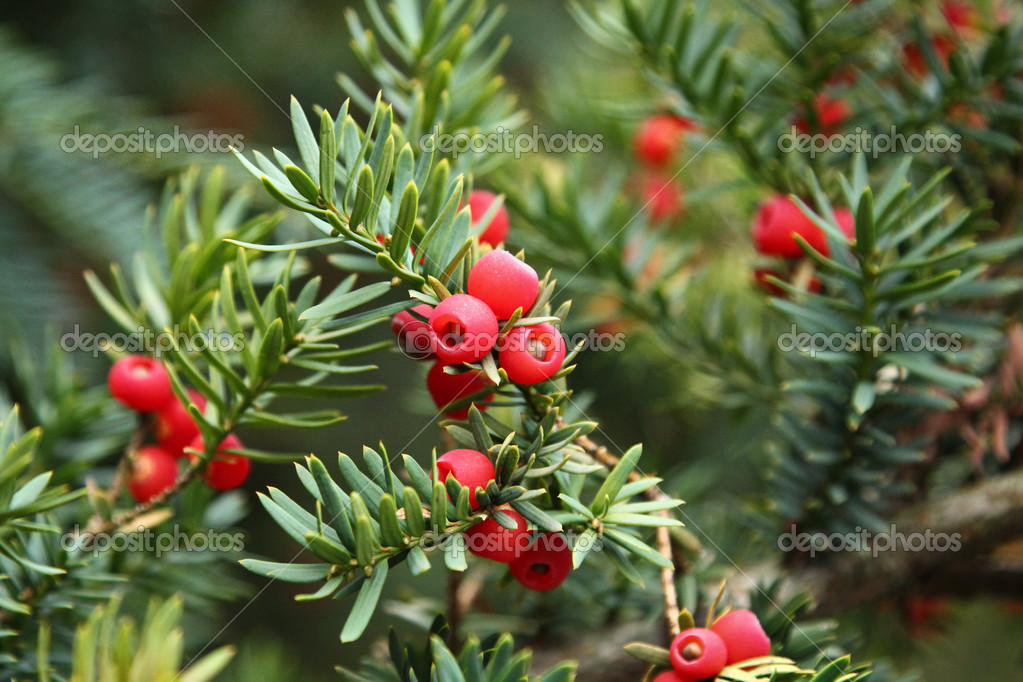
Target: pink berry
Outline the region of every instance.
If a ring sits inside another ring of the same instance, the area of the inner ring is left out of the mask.
[[[736,610],[723,615],[712,624],[711,630],[722,638],[726,646],[727,652],[727,665],[750,659],[770,655],[771,643],[755,614],[748,610]]]
[[[464,294],[456,294],[447,298],[437,305],[429,319],[429,325],[437,336],[437,356],[447,364],[456,364],[477,361],[490,352],[496,342],[499,329],[498,321],[492,310],[480,299]]]
[[[475,394],[486,389],[488,385],[482,378],[482,373],[477,371],[468,371],[457,374],[449,374],[444,371],[445,364],[439,361],[432,366],[427,375],[426,382],[427,389],[438,409],[442,409],[449,404]],[[454,419],[465,419],[468,415],[469,406],[458,410],[446,412],[447,416]],[[474,404],[481,410],[486,410],[486,404],[493,399],[493,395],[488,395]]]
[[[664,165],[671,161],[678,151],[683,141],[685,133],[694,127],[691,121],[679,116],[667,114],[649,116],[640,125],[636,132],[634,144],[635,152],[640,161],[655,165]]]
[[[486,488],[490,482],[495,480],[496,475],[493,463],[488,456],[481,452],[469,449],[457,449],[448,452],[437,459],[437,465],[438,479],[445,482],[450,475],[462,485],[469,489],[470,508],[474,509],[478,507],[476,496],[476,488]]]
[[[713,631],[703,628],[690,628],[677,635],[669,647],[670,660],[675,670],[683,675],[697,679],[712,678],[719,674],[726,664],[727,658],[726,645],[720,636]]]
[[[154,434],[160,446],[176,457],[184,457],[184,450],[199,434],[199,429],[188,412],[186,406],[175,397],[157,409],[154,427]],[[200,412],[206,408],[206,400],[199,392],[189,388],[187,392],[190,401],[198,406]]]
[[[509,508],[500,508],[502,512],[513,519],[516,525],[514,530],[504,528],[492,516],[472,526],[464,534],[467,549],[475,555],[502,563],[510,563],[524,552],[529,543],[529,533],[526,519],[517,512]]]
[[[430,359],[436,357],[437,337],[428,323],[406,311],[402,311],[395,315],[391,323],[393,333],[396,335],[401,352],[411,359],[418,360]],[[412,311],[424,318],[429,318],[433,311],[433,306],[423,304],[412,307]]]
[[[660,673],[652,682],[697,682],[689,677],[683,675],[674,670],[671,670]]]
[[[538,295],[539,279],[534,269],[505,250],[494,250],[481,257],[473,267],[469,274],[467,288],[468,294],[481,300],[488,305],[499,320],[509,319],[516,309],[521,308],[524,314],[528,313]]]
[[[488,244],[496,247],[506,239],[509,229],[509,220],[508,213],[505,207],[501,205],[479,237],[479,243]],[[474,227],[484,217],[497,197],[494,193],[484,190],[475,190],[470,195],[467,202]]]
[[[176,458],[164,449],[156,446],[147,446],[139,449],[135,456],[131,461],[131,470],[126,483],[127,490],[138,503],[145,503],[156,497],[174,485],[177,479],[178,467]]]
[[[241,449],[243,446],[239,439],[233,435],[228,435],[218,446],[214,457],[207,465],[203,473],[203,478],[210,487],[219,491],[231,490],[240,486],[247,479],[251,466],[250,460],[246,456],[222,452],[229,449]],[[203,450],[202,438],[197,438],[191,444],[192,449]]]
[[[564,536],[559,533],[549,533],[534,540],[519,557],[510,563],[509,568],[512,576],[522,585],[528,589],[541,592],[553,590],[562,584],[573,568],[572,552]]]
[[[512,382],[529,385],[539,383],[548,379],[560,370],[566,355],[566,345],[563,337],[551,324],[544,323],[538,325],[514,327],[503,337],[498,356],[500,367],[504,369]]]
[[[111,394],[117,401],[129,408],[141,412],[149,412],[157,409],[173,396],[170,379],[166,369],[156,360],[148,356],[140,355],[133,355],[117,360],[112,366],[108,375],[108,387]]]

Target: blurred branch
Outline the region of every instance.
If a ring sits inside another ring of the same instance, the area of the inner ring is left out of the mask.
[[[891,598],[911,587],[923,593],[962,596],[985,594],[1003,596],[1020,596],[1023,592],[1023,562],[992,556],[996,551],[1010,541],[1023,537],[1023,472],[1015,472],[990,479],[949,495],[906,510],[893,524],[899,534],[908,538],[914,533],[932,537],[945,535],[960,542],[959,550],[913,552],[893,541],[894,551],[877,552],[876,559],[870,552],[826,556],[807,566],[791,581],[796,589],[808,589],[818,597],[817,613],[821,615],[832,615],[851,608]]]

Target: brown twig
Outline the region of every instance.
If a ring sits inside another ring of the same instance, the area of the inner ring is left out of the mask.
[[[673,638],[680,633],[679,621],[680,609],[675,582],[675,569],[666,567],[661,569],[661,583],[664,596],[665,614],[669,636]],[[588,454],[609,469],[617,465],[621,461],[604,446],[597,444],[587,436],[583,435],[576,438],[574,442]],[[668,527],[663,526],[656,529],[656,542],[658,550],[661,554],[674,563],[674,556],[671,533]],[[643,495],[652,501],[662,501],[671,499],[656,486],[645,490]],[[643,477],[634,470],[629,476],[629,481],[638,481]],[[669,512],[665,510],[658,513],[665,518],[669,518]],[[564,427],[564,422],[558,419],[558,428]]]

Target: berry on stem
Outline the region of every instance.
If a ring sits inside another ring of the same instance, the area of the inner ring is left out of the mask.
[[[634,146],[636,155],[640,161],[654,165],[663,165],[669,163],[681,148],[685,133],[693,128],[692,122],[680,116],[669,114],[661,114],[648,117],[640,125],[635,134]]]
[[[477,508],[476,488],[486,488],[489,483],[495,480],[496,472],[493,464],[489,457],[483,453],[473,449],[457,449],[448,452],[437,459],[437,472],[439,481],[446,481],[449,475],[461,484],[469,489],[469,499],[472,510]]]
[[[249,459],[242,455],[227,453],[222,451],[230,449],[239,449],[243,447],[239,439],[233,435],[228,435],[218,446],[214,456],[203,472],[203,478],[210,487],[219,491],[231,490],[240,486],[247,478],[252,464]],[[203,445],[201,437],[197,437],[191,444],[191,448],[202,451]]]
[[[483,379],[482,373],[477,371],[469,371],[456,374],[449,374],[444,371],[445,364],[439,360],[432,366],[427,375],[426,386],[437,408],[441,409],[453,402],[468,397],[486,389],[488,385]],[[454,419],[465,419],[468,414],[469,406],[457,410],[446,412],[447,416]],[[486,410],[486,404],[493,399],[493,395],[488,395],[475,403],[479,410]]]
[[[137,503],[145,503],[156,497],[174,485],[177,479],[178,467],[176,458],[163,448],[155,446],[147,446],[139,449],[131,461],[131,469],[126,484],[128,490]]]
[[[509,568],[512,576],[522,585],[528,589],[541,592],[552,590],[561,585],[573,568],[572,551],[562,533],[549,533],[535,539],[520,556],[510,563]]]
[[[771,644],[756,615],[748,610],[736,610],[723,615],[712,624],[711,629],[714,633],[718,634],[725,643],[727,651],[727,665],[759,657],[770,655]]]
[[[713,631],[703,628],[690,628],[680,633],[672,642],[669,649],[670,660],[675,670],[683,675],[698,679],[715,677],[725,667],[727,659],[726,645],[720,636]]]
[[[187,407],[175,396],[157,409],[154,425],[154,434],[160,446],[176,457],[184,457],[184,447],[188,447],[199,433],[199,429],[188,412]],[[206,400],[199,392],[188,388],[187,392],[190,402],[196,404],[200,411],[205,410]]]
[[[530,310],[538,295],[539,279],[534,269],[505,250],[494,250],[482,256],[474,265],[468,276],[467,291],[469,295],[478,298],[488,305],[499,320],[509,319],[516,309],[521,308],[524,314]]]
[[[429,319],[429,325],[437,336],[437,356],[447,364],[455,364],[477,361],[488,353],[496,343],[499,327],[497,318],[487,304],[479,299],[466,294],[456,294],[447,298],[437,305]]]
[[[153,358],[143,355],[132,355],[117,360],[112,366],[108,375],[108,387],[111,394],[117,401],[129,408],[141,412],[149,412],[155,410],[173,397],[169,375],[163,365]]]
[[[559,331],[547,323],[537,325],[513,327],[502,340],[498,356],[500,366],[506,371],[510,380],[516,383],[529,385],[539,383],[548,379],[560,370],[566,355],[566,344]]]
[[[488,244],[495,247],[504,241],[509,231],[509,217],[503,203],[496,211],[492,218],[479,237],[479,243]],[[472,218],[474,228],[487,213],[497,197],[494,193],[484,190],[475,190],[470,195],[467,202]]]
[[[408,311],[402,311],[393,317],[391,323],[392,331],[396,335],[401,352],[408,357],[415,360],[424,360],[436,357],[436,351],[437,341],[436,336],[429,324]],[[417,313],[420,317],[429,319],[433,311],[433,307],[427,304],[420,304],[412,308],[412,312]]]
[[[464,534],[466,546],[470,552],[478,556],[502,563],[511,563],[524,552],[529,543],[529,532],[526,519],[510,508],[503,507],[498,510],[512,518],[516,525],[514,530],[503,527],[492,516],[470,527]]]

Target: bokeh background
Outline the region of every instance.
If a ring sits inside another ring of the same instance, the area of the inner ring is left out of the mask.
[[[242,133],[246,150],[291,147],[291,125],[286,113],[289,96],[335,109],[345,97],[334,78],[342,70],[373,92],[350,52],[343,11],[354,3],[335,0],[60,0],[44,3],[3,3],[0,9],[0,359],[4,382],[12,374],[4,350],[15,336],[38,348],[78,324],[87,331],[113,330],[93,303],[80,274],[88,267],[103,273],[109,262],[127,263],[144,242],[145,207],[158,198],[164,179],[191,165],[226,164],[232,184],[251,187],[256,205],[272,208],[229,154],[106,154],[99,158],[60,151],[59,140],[77,125],[92,132],[134,132],[140,125],[158,133],[175,129]],[[610,444],[646,443],[646,470],[671,471],[670,489],[688,500],[690,517],[730,555],[729,530],[708,510],[725,507],[759,484],[747,461],[765,424],[756,410],[727,414],[676,401],[669,375],[641,361],[645,340],[638,329],[621,358],[589,353],[572,379]],[[586,117],[585,107],[574,107],[558,91],[570,73],[600,81],[609,65],[595,60],[561,1],[511,0],[503,28],[514,40],[501,68],[534,122],[547,127],[553,110],[580,130],[605,135],[610,154],[623,153],[630,121]],[[278,583],[269,586],[238,568],[239,578],[251,581],[259,596],[240,612],[241,604],[225,607],[221,640],[242,643],[243,656],[284,657],[301,680],[335,680],[330,667],[362,656],[371,637],[399,619],[383,617],[360,643],[342,647],[336,639],[347,611],[331,600],[295,605],[296,586]],[[325,459],[382,440],[390,452],[409,451],[422,456],[439,443],[434,413],[421,381],[425,368],[413,367],[395,352],[379,357],[379,378],[390,390],[341,407],[349,416],[347,423],[319,432],[260,433],[256,448],[313,451]],[[1021,617],[1000,604],[952,604],[944,631],[929,632],[886,652],[905,663],[924,663],[926,680],[975,680],[978,669],[986,680],[1020,679]],[[294,547],[257,508],[248,521],[248,551],[288,560]],[[896,630],[897,613],[880,605],[866,605],[865,613],[847,623],[850,632],[865,632],[869,650],[884,651],[885,632]],[[251,490],[271,484],[292,492],[298,484],[290,467],[260,466],[250,479]],[[76,363],[83,375],[98,383],[108,367],[107,360],[82,354]],[[440,595],[443,572],[432,571],[416,587]],[[390,333],[382,326],[365,333],[377,340]],[[395,583],[392,597],[409,588]],[[323,270],[326,277],[338,279],[337,270]],[[235,669],[237,680],[250,673]]]

